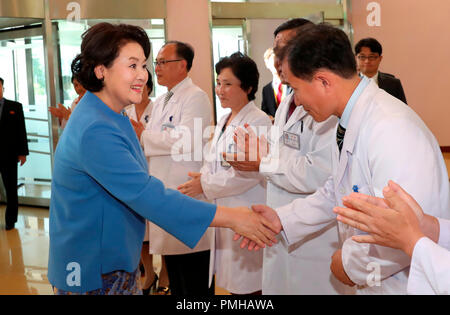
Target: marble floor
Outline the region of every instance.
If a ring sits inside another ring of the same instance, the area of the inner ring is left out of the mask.
[[[18,221],[15,229],[6,232],[4,219],[5,205],[0,205],[0,295],[10,294],[14,295],[18,294],[23,295],[45,295],[52,294],[52,289],[47,279],[48,248],[49,238],[49,233],[48,208],[20,207]]]
[[[48,208],[31,207],[21,206],[19,210],[18,222],[16,224],[14,229],[6,232],[4,219],[5,209],[5,205],[0,203],[0,295],[46,295],[53,294],[51,286],[48,281],[47,276],[48,255],[49,247],[49,212]],[[216,286],[216,295],[222,295],[230,294],[225,290]],[[156,258],[154,264],[155,269],[159,272],[160,264],[160,259]]]

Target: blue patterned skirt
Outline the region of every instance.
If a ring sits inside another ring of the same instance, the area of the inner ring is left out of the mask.
[[[72,292],[63,290],[53,287],[54,294],[57,295],[142,295],[142,292],[140,282],[140,272],[138,268],[137,270],[131,273],[124,271],[116,271],[106,274],[102,274],[102,279],[103,287],[99,289],[91,291],[80,293]]]

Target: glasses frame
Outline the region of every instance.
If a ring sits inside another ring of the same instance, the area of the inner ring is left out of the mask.
[[[157,66],[163,66],[168,63],[173,62],[181,61],[184,59],[175,59],[173,60],[163,60],[157,61],[159,60],[154,61],[155,68]]]
[[[379,57],[380,59],[380,55],[372,55],[368,56],[362,55],[357,55],[358,60],[363,61],[368,60],[372,62],[378,59]]]

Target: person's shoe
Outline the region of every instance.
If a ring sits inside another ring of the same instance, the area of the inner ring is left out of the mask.
[[[150,295],[150,293],[155,291],[156,286],[158,278],[158,274],[157,276],[156,273],[153,281],[149,287],[145,289],[142,289],[143,296],[144,295]]]
[[[155,295],[168,295],[170,294],[170,290],[169,287],[158,287],[156,290]]]
[[[15,223],[9,224],[7,223],[5,227],[5,228],[7,231],[15,228]]]

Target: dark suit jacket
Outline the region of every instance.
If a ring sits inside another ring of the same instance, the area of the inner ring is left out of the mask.
[[[261,109],[266,113],[274,117],[277,109],[276,101],[273,88],[272,86],[272,82],[269,83],[263,87],[262,94],[262,100]]]
[[[400,80],[393,75],[391,74],[379,72],[378,79],[378,83],[379,87],[400,100],[407,104],[407,103],[404,91],[401,83]]]
[[[0,120],[0,160],[5,160],[8,158],[17,157],[21,155],[29,155],[24,116],[22,106],[20,103],[4,99],[4,103],[2,113]]]

